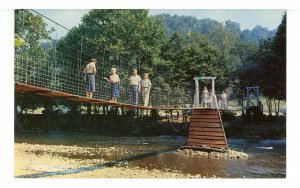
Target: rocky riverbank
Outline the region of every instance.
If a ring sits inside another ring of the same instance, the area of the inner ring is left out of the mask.
[[[149,170],[145,168],[134,167],[130,166],[126,161],[112,165],[107,165],[114,161],[134,155],[138,155],[143,153],[143,151],[134,151],[129,149],[116,147],[82,147],[76,146],[54,145],[33,144],[21,143],[15,143],[15,177],[33,177],[56,178],[209,178],[200,174],[194,175],[183,173],[179,171],[167,169],[162,170],[154,169]],[[217,176],[212,176],[210,178],[214,178]]]
[[[215,158],[237,158],[235,159],[242,158],[247,158],[248,156],[249,155],[245,153],[240,151],[237,151],[230,149],[227,150],[222,152],[210,151],[200,151],[189,149],[181,149],[177,150],[178,155],[179,154],[186,155],[201,156]]]

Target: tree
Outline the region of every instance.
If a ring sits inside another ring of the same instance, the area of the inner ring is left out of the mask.
[[[43,49],[41,45],[42,40],[46,40],[50,38],[50,34],[54,31],[53,29],[47,30],[47,25],[44,21],[41,16],[35,15],[29,11],[28,10],[16,9],[15,12],[15,32],[16,36],[23,40],[24,45],[18,46],[16,48],[16,52],[25,51],[23,50],[28,50],[29,53],[35,56],[42,57],[43,55]]]
[[[241,80],[243,80],[249,84],[260,85],[262,92],[266,98],[269,110],[270,116],[272,112],[272,102],[273,100],[276,115],[278,115],[280,108],[280,101],[286,99],[286,15],[283,14],[282,21],[277,30],[275,37],[260,41],[258,50],[254,53],[252,59],[254,63],[246,68],[245,75],[247,75],[247,78],[241,76]]]
[[[120,10],[103,9],[99,10],[92,10],[82,18],[82,22],[79,26],[74,28],[63,38],[61,42],[66,45],[70,45],[76,49],[80,49],[82,44],[82,52],[94,57],[99,57],[103,56],[107,57],[115,55],[119,55],[129,59],[134,58],[138,60],[149,61],[146,63],[152,63],[146,58],[149,58],[149,54],[154,54],[160,52],[161,43],[164,39],[165,35],[163,28],[161,26],[159,21],[148,15],[148,10],[134,10],[130,9],[126,10]],[[106,52],[102,51],[105,49]]]
[[[109,74],[111,67],[116,67],[119,71],[121,78],[126,78],[130,73],[132,68],[138,68],[140,72],[152,72],[154,60],[160,53],[162,45],[167,38],[164,30],[159,20],[149,15],[148,10],[120,9],[116,10],[108,9],[101,9],[97,10],[92,10],[87,14],[83,16],[82,21],[78,27],[74,27],[65,37],[61,39],[58,50],[75,57],[79,54],[82,61],[89,61],[89,59],[93,57],[98,59],[98,72],[102,74]]]
[[[251,85],[248,81],[249,81],[248,77],[252,75],[253,75],[252,70],[256,67],[252,59],[253,55],[256,53],[257,49],[256,45],[252,42],[245,42],[239,41],[241,42],[236,43],[235,47],[232,49],[231,54],[238,58],[239,63],[237,63],[237,67],[236,69],[237,71],[232,72],[231,76],[231,80],[233,80],[234,90],[239,93],[243,91],[245,87]],[[255,78],[251,78],[252,81]]]
[[[22,45],[15,45],[15,80],[25,82],[25,83],[30,82],[30,80],[38,76],[37,74],[40,73],[44,72],[45,64],[40,63],[46,58],[46,50],[42,47],[41,42],[50,38],[50,35],[53,29],[48,30],[47,25],[44,21],[41,16],[35,15],[29,11],[25,10],[17,9],[15,12],[15,36],[17,37],[17,41],[22,41]],[[25,72],[26,76],[21,74],[17,74],[21,71]],[[22,61],[23,65],[27,65],[22,67]]]
[[[240,35],[241,33],[240,24],[236,22],[230,21],[232,20],[227,20],[225,23],[225,28],[226,28],[232,31],[237,35]]]

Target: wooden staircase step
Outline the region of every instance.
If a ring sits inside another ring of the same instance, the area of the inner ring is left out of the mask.
[[[188,139],[186,145],[186,146],[202,148],[209,147],[214,148],[227,149],[227,142],[219,112],[217,109],[193,109],[189,127],[188,135]]]
[[[205,136],[193,135],[189,135],[188,139],[189,138],[194,139],[199,139],[214,140],[224,140],[224,137],[222,136]]]
[[[189,131],[198,131],[203,132],[201,131],[206,132],[223,132],[223,131],[221,127],[215,128],[210,128],[196,127],[191,127],[190,126]]]
[[[222,121],[219,119],[205,119],[195,118],[191,118],[190,121],[190,123],[195,122],[208,122],[215,123],[219,123]]]
[[[219,119],[219,115],[217,114],[196,114],[191,117],[194,119]]]
[[[192,114],[193,115],[203,114],[208,115],[217,115],[220,113],[217,111],[202,111],[204,112],[193,111]]]
[[[223,132],[211,132],[197,131],[189,131],[188,134],[191,135],[206,136],[224,136]]]
[[[212,140],[198,139],[193,139],[189,138],[188,141],[189,142],[191,142],[201,144],[222,144],[220,145],[224,144],[224,145],[226,144],[224,140]]]
[[[190,127],[218,127],[222,128],[220,124],[221,123],[207,122],[194,122],[188,127],[192,128]]]

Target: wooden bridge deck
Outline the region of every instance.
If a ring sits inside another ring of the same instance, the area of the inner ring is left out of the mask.
[[[44,96],[56,98],[62,98],[76,102],[81,103],[88,103],[102,105],[110,105],[116,107],[125,107],[129,109],[153,110],[157,110],[160,108],[154,107],[150,107],[138,106],[129,104],[112,102],[111,101],[103,100],[92,98],[85,97],[63,92],[52,90],[45,88],[26,84],[20,83],[15,83],[15,92],[24,93],[32,93]]]
[[[56,98],[62,98],[80,103],[88,103],[102,105],[110,105],[116,107],[125,107],[131,109],[152,110],[163,110],[167,111],[178,110],[183,110],[202,109],[206,109],[208,108],[203,108],[183,107],[150,107],[138,106],[125,103],[119,103],[113,102],[106,100],[102,100],[93,98],[89,98],[84,96],[81,96],[64,92],[57,91],[46,88],[31,85],[20,83],[15,83],[15,92],[22,93],[31,93],[43,96],[46,96]],[[224,110],[218,109],[220,110],[218,111],[226,111]]]

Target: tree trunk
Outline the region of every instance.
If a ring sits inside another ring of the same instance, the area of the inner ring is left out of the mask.
[[[274,111],[276,116],[278,116],[277,111],[277,106],[275,98],[273,98],[274,106]]]
[[[91,104],[89,102],[87,105],[87,115],[89,115],[90,117],[91,113]]]
[[[279,116],[280,108],[280,100],[276,101],[278,102],[277,108],[278,106],[278,112],[277,113]]]
[[[264,98],[266,99],[267,107],[268,105],[269,116],[272,116],[272,105],[270,100],[268,99],[270,98]]]
[[[97,109],[96,104],[93,104],[93,111],[94,115],[97,114]]]

